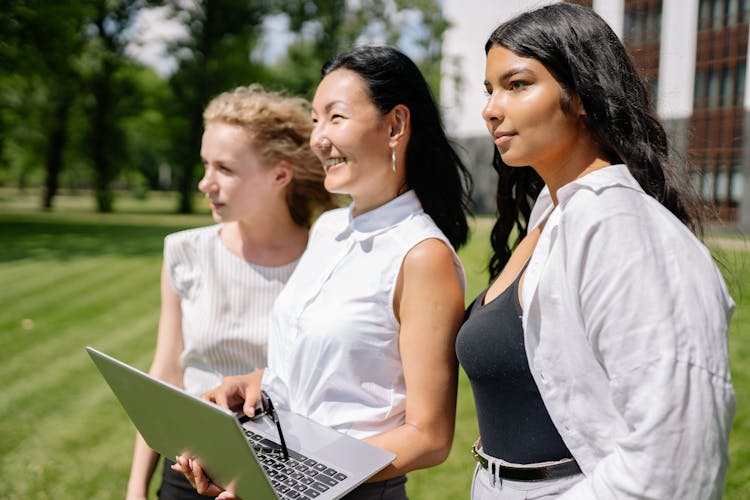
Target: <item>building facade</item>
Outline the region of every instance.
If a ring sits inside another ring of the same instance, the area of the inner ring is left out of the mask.
[[[685,173],[703,198],[714,206],[722,224],[743,231],[750,231],[750,143],[750,83],[746,77],[748,61],[748,36],[750,32],[750,0],[578,0],[569,2],[591,7],[603,17],[623,41],[639,70],[648,83],[657,112],[671,138],[676,153],[685,160]],[[556,1],[522,0],[444,0],[444,15],[452,23],[443,41],[443,79],[441,89],[441,102],[448,132],[458,142],[476,181],[475,201],[479,212],[494,213],[495,175],[491,167],[492,147],[481,116],[483,104],[484,43],[497,25],[517,13]]]

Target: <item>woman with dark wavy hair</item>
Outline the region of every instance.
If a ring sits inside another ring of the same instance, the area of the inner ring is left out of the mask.
[[[618,37],[593,10],[561,2],[521,14],[497,27],[486,43],[485,87],[489,98],[482,114],[496,146],[495,167],[498,171],[498,220],[492,234],[491,283],[472,305],[456,340],[457,355],[471,382],[477,410],[480,437],[472,448],[477,465],[472,488],[472,499],[521,498],[647,498],[720,499],[728,460],[727,445],[735,404],[728,359],[727,332],[734,304],[710,253],[694,234],[701,228],[700,206],[686,182],[687,174],[670,161],[667,137],[651,107],[647,91]],[[516,243],[507,245],[514,226],[520,235]]]
[[[464,314],[464,272],[455,251],[467,238],[468,173],[448,142],[428,86],[414,62],[394,48],[363,46],[339,54],[325,65],[312,104],[313,131],[309,142],[325,170],[324,185],[329,192],[351,196],[351,206],[322,214],[312,230],[308,246],[295,272],[276,302],[273,313],[275,329],[270,337],[267,367],[247,375],[225,378],[222,385],[205,396],[209,399],[252,415],[262,386],[280,406],[396,454],[396,460],[345,498],[382,500],[406,498],[406,472],[436,465],[447,459],[453,439],[458,373],[453,345]],[[203,492],[219,492],[190,461],[182,458],[178,467]],[[294,489],[306,494],[306,484]]]

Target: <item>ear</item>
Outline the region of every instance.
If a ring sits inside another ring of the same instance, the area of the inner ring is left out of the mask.
[[[408,107],[402,104],[397,104],[389,113],[389,122],[390,128],[389,145],[392,149],[400,142],[405,139],[408,140],[410,128],[410,111]]]
[[[285,160],[280,160],[272,169],[272,173],[273,175],[272,180],[274,185],[282,188],[288,185],[292,181],[293,177],[293,165]]]
[[[575,112],[576,116],[583,117],[585,117],[587,114],[579,96],[578,95],[574,95],[572,105],[573,103],[573,108]]]

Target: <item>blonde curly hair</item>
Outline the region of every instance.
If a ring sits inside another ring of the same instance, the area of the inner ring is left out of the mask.
[[[314,217],[323,211],[335,207],[332,197],[323,187],[324,169],[308,144],[312,128],[309,102],[302,98],[286,96],[278,92],[266,91],[259,83],[246,86],[241,86],[220,94],[211,100],[203,112],[204,126],[212,122],[223,122],[243,128],[260,156],[271,164],[284,160],[293,166],[293,178],[287,189],[286,202],[294,222],[299,225],[309,227]]]

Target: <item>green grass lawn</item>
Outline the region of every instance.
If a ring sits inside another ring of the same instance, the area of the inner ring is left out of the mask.
[[[163,236],[176,230],[211,223],[209,215],[165,215],[175,204],[170,196],[151,196],[145,201],[123,198],[116,204],[118,214],[93,214],[90,197],[59,197],[54,214],[37,212],[35,198],[0,193],[0,407],[0,496],[8,498],[56,499],[77,498],[112,499],[123,497],[129,469],[134,431],[130,422],[82,348],[91,344],[140,368],[147,369],[154,347],[159,304],[159,277]],[[738,407],[730,443],[731,461],[725,499],[750,499],[750,417],[746,403],[750,390],[750,303],[747,286],[750,282],[750,252],[729,248],[720,254],[737,306],[730,333],[730,345]],[[468,450],[477,433],[470,386],[462,372],[460,381],[457,425],[453,450],[448,460],[439,467],[410,474],[408,486],[412,499],[468,499],[473,463]],[[485,264],[488,253],[488,221],[479,219],[471,242],[460,253],[468,274],[468,298],[476,295],[486,284]]]

